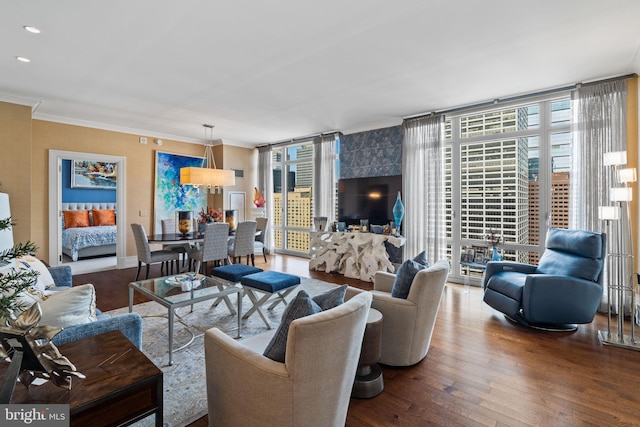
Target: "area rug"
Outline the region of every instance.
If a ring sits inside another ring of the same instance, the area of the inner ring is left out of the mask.
[[[215,308],[211,307],[213,301],[204,301],[193,306],[193,313],[188,306],[176,311],[182,322],[175,321],[174,344],[176,348],[190,340],[192,336],[188,329],[195,331],[196,337],[193,343],[180,351],[173,351],[173,365],[168,366],[168,330],[167,309],[155,302],[151,302],[135,305],[134,310],[143,316],[143,353],[163,371],[164,426],[185,426],[207,414],[207,405],[203,337],[205,331],[213,327],[219,328],[231,337],[235,338],[237,333],[237,317],[231,314],[223,302]],[[301,285],[286,300],[290,300],[299,290],[304,289],[312,296],[325,291],[336,285],[311,278],[301,278]],[[243,320],[241,340],[267,331],[264,323],[258,314],[254,313],[249,319]],[[280,304],[272,310],[264,310],[271,324],[275,328],[279,324],[284,306]],[[150,416],[132,425],[138,427],[155,426],[155,418]],[[246,296],[243,300],[243,313],[252,305]],[[107,312],[114,315],[128,312],[128,307]],[[235,296],[231,296],[232,304],[236,304]],[[181,322],[188,325],[187,329]]]

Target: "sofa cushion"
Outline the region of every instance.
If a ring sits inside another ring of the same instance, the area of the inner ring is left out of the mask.
[[[67,327],[96,321],[96,299],[95,290],[92,284],[85,284],[66,289],[62,291],[53,293],[41,302],[42,316],[39,324],[44,325],[62,327]]]
[[[321,307],[315,303],[306,291],[300,290],[296,296],[288,305],[284,311],[282,317],[281,322],[276,331],[273,337],[267,346],[263,354],[272,360],[284,363],[285,359],[285,355],[288,333],[291,323],[296,319],[320,312],[322,311]]]
[[[346,292],[348,285],[342,285],[318,295],[315,296],[311,299],[324,311],[336,307],[344,302]]]
[[[36,282],[34,286],[40,291],[44,291],[52,288],[56,286],[53,278],[47,266],[41,261],[31,255],[27,255],[16,259],[16,267],[22,270],[36,271],[39,274]]]
[[[397,271],[392,289],[392,297],[407,299],[411,285],[416,274],[421,270],[428,268],[428,264],[424,250],[413,259],[404,261]]]

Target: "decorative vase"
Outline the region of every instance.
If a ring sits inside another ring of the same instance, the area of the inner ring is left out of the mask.
[[[397,199],[395,203],[392,211],[394,219],[397,234],[400,235],[400,229],[401,223],[403,219],[404,213],[404,208],[403,204],[401,200],[401,194],[399,190],[397,194]]]
[[[181,234],[185,235],[191,231],[191,225],[193,221],[193,211],[178,211],[178,230]]]
[[[497,245],[492,247],[493,252],[492,261],[502,261],[503,259],[501,255],[499,253]]]

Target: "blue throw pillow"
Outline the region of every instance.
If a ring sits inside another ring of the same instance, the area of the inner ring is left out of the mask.
[[[425,251],[423,251],[417,255],[412,259],[415,261],[424,266],[428,268],[429,266],[428,260],[427,260]]]
[[[415,276],[419,271],[427,268],[428,267],[414,260],[407,260],[398,268],[392,289],[392,297],[407,299],[412,282]]]
[[[336,307],[344,302],[344,298],[347,290],[347,285],[342,285],[321,294],[314,296],[312,299],[315,303],[319,305],[323,312],[324,311]]]
[[[322,311],[321,307],[313,301],[306,291],[301,290],[291,302],[287,306],[283,313],[281,322],[273,337],[264,351],[263,355],[275,361],[284,363],[285,359],[285,353],[289,327],[292,321],[296,319],[320,312]]]

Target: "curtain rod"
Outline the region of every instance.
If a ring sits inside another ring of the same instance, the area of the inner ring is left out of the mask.
[[[493,100],[477,103],[465,106],[461,106],[443,110],[438,110],[431,112],[417,114],[403,117],[403,120],[412,119],[429,116],[437,114],[447,114],[489,106],[502,104],[529,98],[557,93],[582,87],[605,83],[637,77],[637,74],[634,73],[625,75],[599,80],[582,83],[577,83],[572,85],[525,94],[504,98],[497,98]]]
[[[274,147],[291,144],[300,141],[311,139],[320,136],[334,134],[341,132],[339,131],[331,131],[329,132],[325,132],[312,134],[305,136],[284,140],[277,142],[266,144],[261,145],[256,147],[257,148],[270,147]]]

